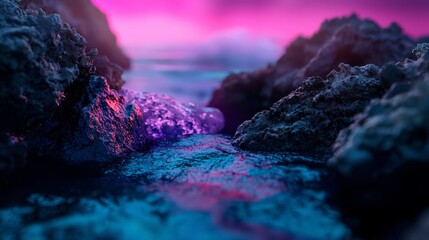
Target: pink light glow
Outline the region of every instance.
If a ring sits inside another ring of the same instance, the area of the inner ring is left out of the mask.
[[[192,44],[205,42],[214,35],[233,29],[243,29],[253,36],[271,40],[279,44],[284,45],[298,35],[309,35],[318,29],[322,21],[327,18],[348,15],[354,12],[358,13],[361,17],[370,17],[384,26],[396,21],[404,28],[406,32],[414,36],[418,36],[429,33],[425,26],[429,19],[429,4],[424,0],[411,0],[407,1],[393,0],[380,0],[376,1],[368,0],[355,1],[349,0],[328,0],[324,1],[306,0],[251,0],[247,1],[241,0],[234,1],[218,0],[93,0],[108,16],[112,27],[117,34],[120,43],[126,46],[142,46],[150,48],[171,45]]]
[[[259,201],[275,195],[286,190],[286,186],[280,181],[276,179],[267,179],[263,177],[255,176],[249,174],[248,169],[254,168],[252,165],[244,161],[244,156],[239,155],[232,163],[223,169],[213,170],[209,171],[191,168],[187,172],[183,179],[178,179],[179,183],[157,183],[146,188],[149,190],[155,190],[165,192],[169,198],[175,202],[179,206],[185,209],[211,212],[215,213],[224,201],[231,201],[235,200],[246,201]]]

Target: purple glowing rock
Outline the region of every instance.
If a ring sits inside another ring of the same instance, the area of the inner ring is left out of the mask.
[[[218,109],[205,107],[200,107],[190,103],[183,104],[168,96],[159,94],[139,92],[124,89],[119,92],[127,101],[140,107],[143,114],[144,122],[147,129],[148,138],[153,139],[172,138],[184,135],[199,134],[213,134],[219,132],[224,127],[224,118],[222,113]]]

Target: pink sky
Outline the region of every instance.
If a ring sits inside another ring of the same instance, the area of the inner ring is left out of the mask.
[[[385,26],[394,21],[398,22],[406,32],[414,36],[420,36],[428,33],[429,13],[429,1],[425,0],[318,0],[92,0],[108,17],[111,26],[117,35],[120,43],[124,46],[138,46],[146,48],[152,48],[179,45],[186,45],[199,44],[225,32],[237,31],[246,32],[251,37],[270,40],[280,45],[285,45],[298,35],[310,35],[316,31],[324,19],[351,14],[354,11],[362,17],[370,17]]]

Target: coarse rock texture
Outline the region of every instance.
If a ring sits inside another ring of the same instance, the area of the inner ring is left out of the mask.
[[[89,0],[22,0],[22,4],[25,8],[36,9],[42,8],[47,14],[57,13],[61,15],[62,20],[70,24],[71,26],[76,27],[77,31],[87,40],[89,48],[97,48],[100,52],[100,54],[108,57],[110,61],[126,69],[130,68],[130,60],[119,47],[115,36],[110,29],[108,23],[106,16]],[[98,68],[101,65],[97,65]]]
[[[413,217],[429,205],[429,195],[426,189],[429,182],[429,86],[429,44],[419,45],[415,52],[419,58],[415,61],[410,60],[397,64],[397,69],[405,80],[410,81],[409,84],[394,85],[390,91],[381,99],[373,101],[369,107],[362,113],[356,116],[354,123],[340,133],[334,146],[334,156],[329,160],[328,164],[337,174],[336,186],[337,184],[336,199],[341,199],[340,204],[344,210],[353,216],[358,216],[361,224],[360,228],[371,228],[375,222],[390,222]]]
[[[129,103],[115,91],[111,91],[104,77],[92,76],[89,80],[77,83],[68,89],[65,94],[66,100],[57,111],[53,117],[30,143],[32,150],[38,155],[42,157],[48,157],[52,159],[58,159],[72,166],[99,166],[110,162],[116,158],[130,152],[143,149],[147,140],[146,133],[146,127],[143,121],[143,114],[138,106]]]
[[[41,11],[29,13],[19,8],[18,4],[8,0],[0,2],[0,74],[2,81],[2,87],[0,91],[0,114],[5,117],[0,118],[0,131],[17,135],[24,134],[48,118],[61,102],[64,90],[81,76],[89,75],[91,68],[88,58],[85,53],[85,40],[67,25],[62,23],[58,15],[45,16]]]
[[[329,164],[337,169],[340,173],[348,178],[358,180],[371,180],[394,171],[407,163],[418,162],[425,163],[429,158],[429,103],[429,43],[418,47],[415,52],[420,58],[416,61],[408,61],[398,64],[398,70],[402,71],[406,79],[413,80],[420,80],[410,91],[406,91],[409,86],[405,86],[405,91],[395,90],[398,86],[394,86],[383,99],[375,101],[361,114],[357,116],[355,122],[339,134],[334,147],[335,153]]]
[[[361,112],[373,98],[381,97],[389,86],[384,84],[379,74],[380,69],[374,65],[368,65],[361,67],[353,67],[341,63],[339,72],[334,71],[329,74],[326,80],[320,77],[312,77],[303,82],[302,86],[272,106],[270,110],[266,110],[258,113],[252,119],[245,122],[239,127],[234,137],[233,144],[241,148],[256,151],[289,151],[325,153],[330,151],[331,146],[340,131],[352,123],[354,115]]]
[[[248,119],[261,110],[267,109],[274,103],[300,86],[306,78],[316,76],[324,77],[333,70],[342,62],[353,66],[362,66],[368,64],[373,64],[381,66],[390,61],[401,61],[410,53],[416,42],[403,34],[401,29],[398,25],[394,24],[387,28],[381,28],[374,22],[367,19],[363,20],[354,15],[353,16],[325,21],[318,32],[310,38],[301,37],[290,44],[285,53],[275,64],[257,72],[233,74],[226,78],[219,89],[215,91],[209,105],[220,109],[225,114],[226,124],[224,132],[233,134],[238,125]]]
[[[23,11],[15,1],[3,0],[0,4],[0,77],[2,85],[0,92],[0,139],[1,150],[0,159],[0,170],[3,179],[25,164],[26,154],[27,156],[25,137],[34,133],[43,123],[47,121],[63,99],[65,90],[73,83],[90,75],[93,69],[89,58],[85,52],[86,41],[66,24],[62,23],[58,15],[47,16],[41,11]]]
[[[192,103],[183,104],[168,96],[154,93],[146,93],[123,89],[120,93],[127,101],[138,106],[144,114],[144,119],[141,119],[147,127],[147,135],[150,140],[177,138],[179,136],[185,136],[195,134],[213,134],[218,132],[224,127],[224,121],[223,114],[217,109],[197,106]]]

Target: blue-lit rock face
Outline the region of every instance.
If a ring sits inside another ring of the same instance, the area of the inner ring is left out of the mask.
[[[305,80],[299,88],[273,105],[270,109],[258,113],[251,119],[240,125],[234,137],[234,145],[244,149],[256,151],[290,151],[313,152],[329,152],[340,130],[352,123],[354,115],[363,111],[372,99],[381,97],[390,85],[384,84],[379,75],[380,68],[372,64],[361,67],[352,67],[346,64],[340,64],[340,71],[333,71],[324,79],[320,77],[313,77]]]
[[[320,239],[340,239],[349,234],[349,230],[341,223],[339,214],[325,202],[327,193],[323,184],[326,174],[323,166],[327,158],[321,157],[302,156],[294,154],[256,154],[244,152],[234,149],[230,144],[230,139],[222,136],[201,135],[155,145],[148,153],[137,153],[109,168],[100,177],[73,177],[58,173],[42,173],[44,177],[12,190],[0,200],[0,229],[1,237],[29,237],[36,239],[69,237],[74,239],[95,238],[150,239],[259,239],[263,238]]]
[[[414,52],[418,58],[385,67],[383,75],[393,79],[398,77],[404,79],[402,83],[393,85],[383,98],[372,101],[366,110],[356,116],[353,124],[341,131],[334,146],[335,153],[328,163],[331,168],[337,173],[337,200],[347,212],[360,218],[360,227],[367,232],[386,228],[381,231],[392,231],[392,226],[388,227],[391,222],[403,222],[418,215],[427,206],[429,195],[425,189],[429,180],[428,176],[429,168],[429,80],[428,76],[429,64],[429,44],[418,45]],[[379,226],[376,222],[383,222],[383,226]]]
[[[415,162],[426,163],[429,155],[429,110],[429,78],[427,74],[429,70],[429,44],[420,44],[414,52],[418,58],[414,61],[410,60],[397,64],[397,69],[393,72],[399,71],[404,79],[409,81],[399,85],[397,83],[383,98],[372,102],[367,109],[356,117],[354,123],[340,133],[335,144],[335,154],[328,163],[344,176],[355,181],[369,181],[379,178],[380,176],[392,174],[398,169],[402,168],[404,164]]]
[[[310,77],[319,76],[323,78],[333,70],[339,70],[339,64],[344,63],[354,66],[362,66],[368,64],[381,66],[391,61],[401,61],[410,54],[417,42],[404,34],[401,29],[396,23],[384,29],[370,19],[362,19],[353,15],[348,17],[326,20],[311,38],[300,37],[291,43],[284,54],[275,64],[256,72],[232,74],[226,78],[218,90],[214,93],[209,105],[218,108],[224,113],[226,120],[225,132],[233,134],[241,123],[252,118],[256,113],[269,108],[273,104],[302,85],[303,81]]]

